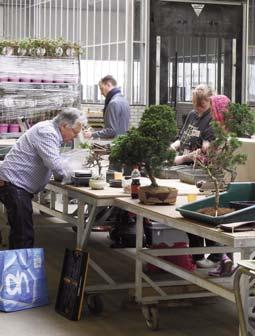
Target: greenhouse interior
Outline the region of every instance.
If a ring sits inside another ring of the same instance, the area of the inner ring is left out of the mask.
[[[199,336],[255,336],[255,31],[255,0],[0,0],[0,320],[3,335],[80,336],[120,335]]]

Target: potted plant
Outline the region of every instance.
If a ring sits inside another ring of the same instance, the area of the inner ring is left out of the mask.
[[[18,42],[15,40],[2,40],[1,43],[2,54],[5,55],[9,56],[13,55],[17,55],[18,46]]]
[[[0,40],[0,54],[5,55],[7,54],[7,46],[9,46],[9,41],[7,40]]]
[[[27,38],[25,39],[23,39],[18,42],[18,50],[17,52],[19,56],[24,56],[28,53],[30,46],[31,40]]]
[[[97,190],[101,190],[105,188],[107,184],[105,178],[102,173],[102,168],[107,166],[103,164],[104,159],[105,153],[106,155],[105,149],[96,148],[85,143],[80,145],[81,148],[84,148],[89,149],[90,153],[88,158],[87,161],[86,166],[90,168],[97,167],[98,171],[99,172],[95,174],[94,173],[92,178],[90,178],[89,182],[89,186],[93,189]]]
[[[172,204],[176,202],[177,191],[175,188],[171,188],[159,186],[155,178],[163,164],[171,167],[176,153],[169,148],[169,144],[175,139],[177,132],[175,114],[172,108],[167,105],[153,105],[146,109],[137,128],[133,128],[128,131],[126,135],[121,136],[114,140],[110,155],[110,160],[114,163],[121,163],[130,166],[143,166],[151,182],[151,186],[141,187],[139,191],[139,197],[140,201],[146,204],[152,204],[163,203]]]

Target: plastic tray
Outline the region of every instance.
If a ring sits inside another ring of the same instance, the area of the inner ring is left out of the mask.
[[[215,225],[234,222],[254,220],[255,216],[255,204],[242,209],[237,210],[231,213],[220,216],[215,217],[199,213],[196,211],[202,208],[209,207],[213,207],[215,198],[216,197],[212,196],[202,200],[187,204],[177,208],[176,210],[180,212],[183,217],[188,218]],[[255,201],[255,183],[251,183],[247,182],[240,183],[231,183],[227,191],[222,193],[220,197],[220,207],[231,207],[230,202],[237,201]]]

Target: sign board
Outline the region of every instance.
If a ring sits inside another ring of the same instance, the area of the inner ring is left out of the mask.
[[[204,4],[200,4],[194,3],[196,4],[191,4],[191,5],[195,12],[198,17],[201,13],[205,5]]]

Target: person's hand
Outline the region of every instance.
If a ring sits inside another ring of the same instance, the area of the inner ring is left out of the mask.
[[[183,164],[187,162],[190,162],[195,161],[200,153],[200,150],[195,150],[197,151],[194,151],[184,155],[176,156],[174,162],[175,165],[179,165]]]
[[[92,132],[88,131],[85,131],[83,132],[84,138],[89,139],[92,137]]]
[[[178,155],[180,156],[176,156],[174,162],[175,165],[180,165],[186,162],[185,159],[185,155]]]
[[[201,149],[203,153],[207,153],[208,149],[210,145],[210,142],[205,140],[204,140],[202,144],[202,149]]]
[[[176,140],[175,142],[170,145],[170,149],[175,150],[173,151],[177,151],[179,149],[180,145],[180,140]]]

